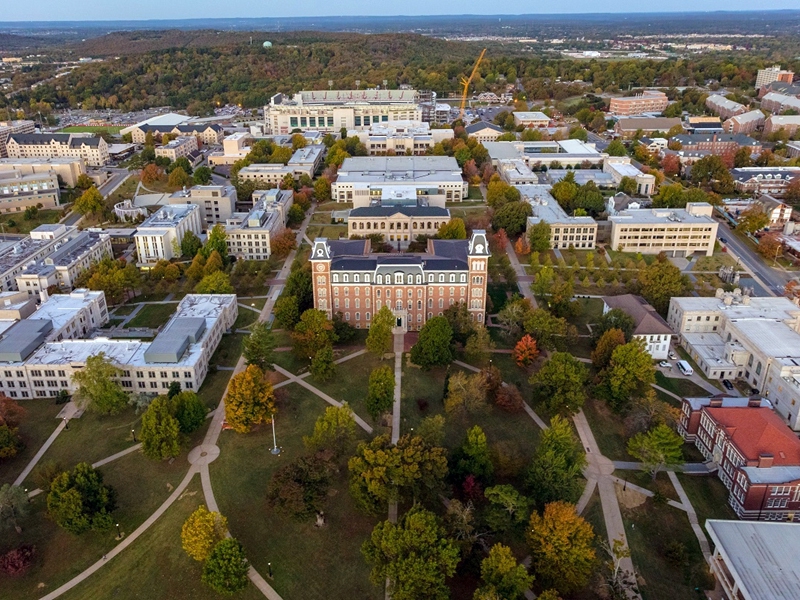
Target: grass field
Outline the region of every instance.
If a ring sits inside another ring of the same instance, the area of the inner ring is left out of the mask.
[[[48,224],[57,223],[61,217],[62,213],[60,210],[39,210],[36,216],[30,219],[25,219],[23,210],[18,213],[8,213],[0,215],[0,222],[3,232],[8,233],[26,234],[43,224]]]
[[[0,484],[13,482],[59,424],[56,416],[63,406],[54,404],[53,399],[36,398],[27,400],[22,405],[26,411],[19,426],[19,433],[26,446],[14,457],[0,460]]]
[[[656,380],[656,384],[680,396],[687,397],[705,397],[709,395],[709,392],[688,379],[667,377],[658,370],[655,374]]]
[[[198,391],[198,395],[209,409],[215,409],[219,403],[226,388],[229,380],[232,375],[232,371],[209,371],[202,385]]]
[[[312,240],[322,237],[335,240],[341,237],[347,237],[347,225],[309,225],[306,231],[308,238]]]
[[[593,398],[588,398],[583,408],[584,413],[590,425],[600,450],[605,456],[613,460],[632,460],[626,451],[627,439],[623,419],[611,412],[603,401]]]
[[[264,500],[272,473],[278,466],[286,464],[305,453],[301,436],[311,434],[317,417],[323,413],[327,403],[295,384],[286,387],[286,398],[279,407],[276,419],[276,432],[283,451],[279,457],[271,456],[272,436],[269,427],[263,426],[245,436],[225,430],[218,443],[222,451],[220,458],[209,466],[220,510],[228,517],[231,533],[242,542],[254,567],[263,574],[267,574],[267,563],[271,562],[274,575],[273,585],[284,600],[338,598],[378,599],[384,596],[383,589],[373,586],[368,579],[369,570],[360,552],[361,545],[371,532],[377,519],[364,516],[355,510],[347,486],[347,471],[344,467],[334,481],[325,511],[326,525],[320,529],[308,522],[298,523],[267,507]]]
[[[69,133],[94,133],[106,131],[111,134],[117,134],[125,127],[121,126],[70,126],[59,130],[60,132]]]
[[[137,308],[137,304],[129,304],[125,305],[119,306],[112,312],[115,317],[123,316],[127,316],[131,314]]]
[[[211,358],[210,363],[212,365],[227,367],[234,367],[238,361],[242,351],[242,345],[245,335],[232,333],[223,335],[217,348],[214,354]]]
[[[125,326],[126,328],[143,327],[157,328],[165,324],[174,313],[177,307],[177,303],[166,303],[164,304],[149,304],[144,306]]]
[[[728,503],[729,492],[715,474],[701,476],[678,473],[677,476],[683,487],[698,516],[699,523],[702,527],[706,519],[737,519],[736,515]]]
[[[483,200],[483,195],[480,186],[470,185],[468,189],[468,193],[467,200]]]
[[[259,315],[259,313],[244,307],[243,309],[240,305],[238,316],[232,328],[235,330],[248,327],[256,321]]]

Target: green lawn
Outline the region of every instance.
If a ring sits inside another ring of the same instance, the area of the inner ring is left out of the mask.
[[[205,379],[198,392],[199,396],[210,409],[215,409],[219,403],[232,375],[232,371],[209,371]]]
[[[0,215],[0,224],[2,224],[2,231],[6,233],[11,233],[26,234],[43,224],[48,224],[57,223],[63,214],[60,210],[39,210],[36,216],[30,219],[24,218],[24,210],[17,213],[7,213]]]
[[[143,293],[135,297],[134,302],[138,303],[147,302],[160,302],[164,300],[168,295],[168,293],[156,292],[152,292],[150,293]]]
[[[139,304],[125,304],[127,305],[118,306],[113,312],[113,316],[127,316],[131,314],[136,308]]]
[[[87,580],[63,595],[66,600],[94,600],[100,598],[117,598],[121,600],[213,600],[221,597],[201,582],[202,565],[188,557],[180,545],[180,530],[184,521],[204,501],[199,479],[196,477],[186,490],[157,522],[153,525],[130,547]],[[242,600],[256,600],[264,596],[252,585],[249,586],[235,597]]]
[[[703,527],[706,519],[738,519],[728,503],[729,492],[715,474],[711,475],[693,475],[678,473],[677,476],[683,487],[698,516],[699,523]]]
[[[210,465],[212,480],[221,511],[228,517],[231,533],[243,543],[253,566],[263,574],[267,574],[267,563],[272,562],[275,590],[286,600],[318,598],[343,598],[376,599],[384,597],[383,589],[373,586],[368,579],[369,570],[360,553],[361,544],[370,534],[377,519],[364,516],[354,509],[347,487],[347,469],[343,468],[332,487],[325,513],[327,522],[324,528],[317,528],[311,523],[298,523],[266,507],[264,500],[272,471],[305,453],[301,437],[312,433],[314,422],[327,406],[325,402],[299,386],[293,384],[285,388],[285,398],[278,407],[276,430],[278,442],[284,450],[279,457],[271,456],[272,438],[270,427],[262,426],[246,436],[225,430],[218,443],[222,451],[220,458]]]
[[[234,330],[248,327],[256,321],[259,315],[259,313],[249,309],[239,306],[238,309],[239,313],[233,327]]]
[[[312,240],[319,238],[324,238],[336,240],[342,237],[347,237],[347,225],[309,225],[306,231],[308,238]]]
[[[613,460],[632,460],[626,450],[627,438],[622,418],[612,412],[603,401],[593,398],[587,398],[583,410],[590,425],[600,450],[605,456]]]
[[[480,186],[470,185],[468,189],[468,193],[467,200],[483,200],[483,195]]]
[[[26,446],[14,457],[10,458],[0,459],[0,484],[13,482],[59,424],[56,416],[64,405],[56,405],[52,399],[37,398],[26,400],[22,405],[27,413],[22,417],[18,432]]]
[[[127,448],[133,444],[131,429],[139,431],[141,414],[136,415],[133,408],[127,408],[116,415],[102,415],[89,411],[85,412],[80,418],[69,420],[69,429],[63,430],[43,456],[40,462],[51,460],[59,462],[66,468],[71,468],[80,462],[93,463]],[[32,474],[25,479],[25,486],[31,488],[35,487]]]
[[[233,333],[223,335],[217,348],[210,360],[211,365],[227,367],[234,367],[238,361],[242,351],[242,344],[246,335]]]
[[[143,327],[158,328],[165,324],[174,313],[177,307],[177,303],[169,303],[161,304],[146,304],[125,326],[126,328]]]
[[[353,202],[344,202],[330,201],[318,205],[316,210],[321,211],[345,210],[353,208]]]
[[[239,297],[238,300],[240,302],[251,306],[260,310],[263,309],[266,302],[266,298],[241,297]]]
[[[632,509],[621,506],[622,513],[633,562],[640,579],[639,589],[644,600],[666,600],[700,598],[705,598],[701,591],[695,592],[694,587],[703,587],[706,565],[696,538],[692,530],[685,512],[667,505],[659,505],[648,499],[641,505]],[[675,543],[682,544],[685,549],[685,564],[677,564],[667,558],[668,548]]]
[[[729,254],[720,252],[709,257],[705,256],[700,257],[692,264],[692,271],[719,271],[720,267],[725,266],[735,266],[736,262]]]
[[[603,308],[604,304],[602,300],[597,298],[578,298],[574,301],[580,305],[580,313],[568,321],[577,327],[579,335],[590,334],[590,329],[585,325],[590,324],[597,323],[603,313]]]
[[[667,377],[659,371],[656,371],[655,376],[656,380],[656,384],[682,397],[705,397],[709,395],[709,392],[688,379],[680,378],[673,378]]]

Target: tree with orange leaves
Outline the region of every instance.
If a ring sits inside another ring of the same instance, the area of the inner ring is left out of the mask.
[[[538,357],[539,353],[536,341],[531,336],[526,334],[516,344],[512,352],[512,357],[516,364],[521,367],[527,367]]]

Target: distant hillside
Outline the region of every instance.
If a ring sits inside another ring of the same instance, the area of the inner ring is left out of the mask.
[[[0,52],[7,54],[20,51],[31,51],[51,47],[63,41],[47,37],[31,36],[27,36],[5,33],[0,33]]]
[[[83,56],[92,56],[96,57],[126,55],[165,50],[173,48],[196,48],[225,47],[248,43],[250,34],[243,32],[230,32],[207,30],[163,30],[161,31],[136,31],[116,32],[83,41],[69,46],[70,50]],[[254,43],[262,37],[266,38],[263,33],[258,33],[259,38],[254,38]]]

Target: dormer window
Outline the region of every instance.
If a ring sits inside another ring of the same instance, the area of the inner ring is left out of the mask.
[[[334,283],[338,283],[339,281],[339,275],[337,274],[333,274],[332,276],[332,280]]]

